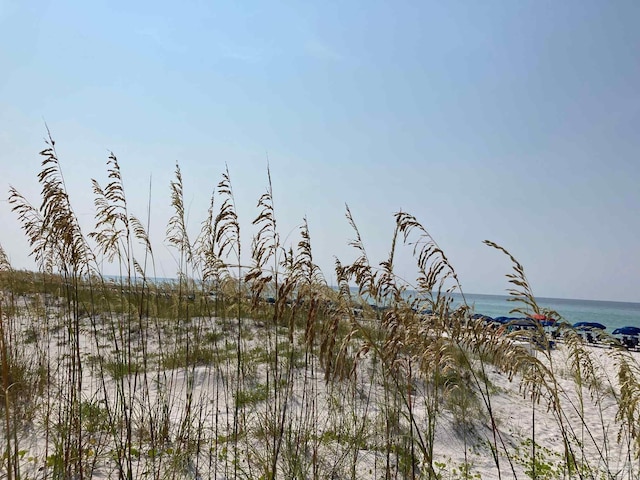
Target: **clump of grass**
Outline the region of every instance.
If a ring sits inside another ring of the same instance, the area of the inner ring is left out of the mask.
[[[174,369],[183,368],[191,366],[203,366],[212,365],[220,362],[221,360],[220,353],[214,348],[197,345],[190,349],[186,347],[181,347],[176,351],[170,354],[166,354],[161,361],[162,367],[166,369]]]
[[[134,362],[108,361],[110,362],[105,362],[102,366],[105,372],[115,380],[120,380],[127,376],[132,375],[136,375],[142,372],[142,366],[139,364]]]
[[[266,384],[257,384],[244,390],[239,391],[235,396],[235,403],[241,408],[265,401],[268,398],[269,392]]]

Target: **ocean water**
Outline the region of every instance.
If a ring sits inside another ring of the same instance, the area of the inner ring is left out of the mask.
[[[535,298],[540,308],[547,308],[558,312],[564,320],[572,324],[582,321],[597,322],[607,326],[607,331],[611,332],[618,327],[629,326],[640,327],[640,303],[583,300],[548,298]],[[507,296],[475,294],[465,294],[466,302],[474,308],[474,312],[492,317],[507,316],[519,316],[508,313],[510,310],[522,305],[507,300]],[[454,294],[454,304],[460,304],[461,298],[458,294]]]

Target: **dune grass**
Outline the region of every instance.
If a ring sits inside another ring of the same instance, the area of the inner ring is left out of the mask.
[[[143,222],[131,214],[117,157],[108,157],[106,187],[94,180],[95,228],[83,233],[69,200],[54,143],[49,136],[38,178],[43,191],[36,208],[12,186],[8,197],[30,245],[38,272],[15,271],[0,246],[0,343],[2,471],[6,478],[263,478],[423,478],[434,479],[521,478],[640,479],[640,374],[636,357],[613,343],[595,354],[571,328],[562,327],[564,361],[551,348],[532,349],[532,344],[550,347],[544,331],[504,333],[473,319],[469,305],[453,307],[450,292],[463,293],[454,268],[428,231],[410,213],[397,212],[388,258],[372,264],[349,208],[345,215],[353,230],[354,262],[335,262],[336,288],[329,285],[314,260],[308,221],[302,221],[297,240],[284,244],[278,231],[270,174],[267,170],[265,193],[258,199],[256,217],[247,227],[256,230],[250,246],[242,245],[230,173],[226,168],[211,198],[208,214],[195,238],[188,229],[184,205],[184,186],[178,165],[168,191],[174,213],[167,226],[166,241],[173,248],[179,271],[174,282],[155,282],[154,251]],[[486,243],[512,260],[513,271],[507,275],[515,312],[549,314],[538,307],[522,266],[501,245]],[[408,283],[394,274],[395,256],[405,248],[415,257],[415,279]],[[505,416],[510,400],[526,418],[524,430],[517,431]],[[108,262],[121,273],[115,278],[102,275],[100,266]],[[243,251],[251,251],[249,265],[242,265]],[[603,356],[616,368],[607,369]]]

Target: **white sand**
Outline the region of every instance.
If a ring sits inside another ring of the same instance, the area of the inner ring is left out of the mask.
[[[272,409],[277,403],[258,401],[245,407],[241,420],[243,434],[236,450],[224,439],[232,435],[235,367],[203,366],[190,370],[148,372],[148,388],[142,388],[141,379],[126,378],[122,384],[110,379],[103,382],[99,370],[88,368],[88,358],[110,351],[104,337],[84,334],[79,338],[84,362],[82,399],[103,406],[107,402],[117,410],[124,394],[134,435],[149,436],[151,421],[157,426],[166,418],[167,430],[163,456],[153,457],[149,451],[142,451],[134,466],[134,476],[140,477],[150,469],[161,470],[171,465],[185,428],[198,431],[204,443],[202,459],[183,459],[184,478],[230,478],[237,474],[245,478],[259,476],[261,459],[266,459],[274,440],[263,432],[274,429]],[[315,455],[322,472],[333,472],[336,478],[381,478],[386,460],[380,426],[385,414],[384,390],[368,379],[361,378],[357,391],[325,384],[322,372],[297,368],[294,374],[291,390],[280,393],[288,408],[287,417],[302,435],[284,439],[281,449],[297,449],[310,459]],[[592,471],[606,474],[608,478],[637,478],[638,460],[627,458],[627,437],[617,442],[619,427],[615,420],[617,412],[615,374],[616,365],[611,350],[588,346],[602,382],[594,394],[585,388],[578,390],[569,372],[568,348],[560,342],[551,357],[561,393],[559,399],[563,413],[562,421],[571,434],[571,440],[577,462],[587,462]],[[528,458],[532,451],[531,440],[534,434],[541,465],[562,471],[564,446],[558,420],[544,398],[535,406],[527,393],[519,390],[520,378],[509,380],[505,374],[491,368],[486,373],[492,386],[490,399],[497,425],[498,443],[508,450],[511,462],[499,446],[499,463],[503,478],[527,478]],[[485,408],[468,417],[468,429],[461,426],[452,413],[442,407],[436,424],[435,463],[443,478],[457,478],[464,465],[484,479],[498,478],[498,468],[488,445],[495,439]],[[33,478],[42,478],[44,458],[52,453],[52,444],[47,444],[41,419],[34,428],[21,434],[21,471]],[[88,442],[101,467],[93,472],[94,477],[112,477],[116,465],[109,452],[113,449],[114,437],[106,433],[94,432]],[[64,367],[69,361],[64,329],[51,334],[48,342],[50,359],[57,359],[58,367],[52,381],[66,382],[69,377]],[[244,387],[248,392],[270,381],[263,364],[257,362]],[[427,421],[426,409],[421,397],[416,396],[413,401],[416,424],[426,429]],[[252,327],[252,338],[244,346],[245,351],[264,343],[264,331]],[[149,353],[171,348],[150,338]],[[234,454],[241,459],[236,466],[223,460]],[[59,398],[43,399],[42,405],[57,406]],[[349,438],[360,438],[358,449],[349,444]],[[342,438],[326,437],[326,432],[342,434]],[[279,466],[282,477],[288,476],[286,466]],[[629,357],[638,362],[639,353],[629,353]],[[304,412],[316,412],[311,420]],[[184,418],[193,422],[185,427]],[[65,392],[64,387],[50,392]],[[91,332],[86,324],[82,331]]]

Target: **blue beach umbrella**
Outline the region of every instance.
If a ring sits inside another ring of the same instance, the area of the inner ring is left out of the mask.
[[[624,326],[626,327],[617,328],[617,329],[613,331],[613,335],[623,335],[636,336],[640,335],[640,328],[632,326]]]
[[[472,316],[471,318],[475,320],[482,320],[486,323],[490,323],[495,321],[492,317],[485,315],[477,313],[473,315]]]
[[[602,330],[606,329],[606,326],[600,323],[594,322],[578,322],[573,325],[573,328],[583,330],[599,329]]]
[[[536,321],[530,318],[511,318],[509,322],[509,325],[524,327],[536,327],[537,325]]]

